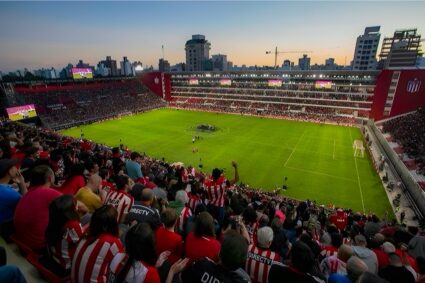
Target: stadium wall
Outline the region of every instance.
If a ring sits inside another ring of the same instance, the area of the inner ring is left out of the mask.
[[[171,75],[166,73],[160,72],[146,72],[139,76],[140,81],[148,87],[152,92],[161,97],[167,101],[171,101]]]
[[[378,121],[384,119],[389,118],[409,112],[414,111],[421,107],[425,107],[425,69],[415,69],[413,70],[384,70],[378,75],[376,83],[370,117]],[[392,101],[388,99],[391,85],[392,83],[395,88],[394,97]],[[385,113],[385,109],[386,103],[390,108],[389,113]],[[394,76],[394,72],[399,72],[400,75],[397,80]]]
[[[82,81],[70,82],[54,83],[56,82],[48,83],[41,83],[33,84],[29,83],[23,84],[19,84],[17,83],[14,87],[15,91],[20,93],[25,94],[44,92],[52,92],[68,90],[91,89],[100,89],[105,87],[114,86],[118,87],[129,82],[131,80],[123,80],[121,81],[100,81],[102,82],[94,81]]]
[[[380,131],[377,127],[376,124],[371,121],[367,124],[370,130],[378,141],[383,150],[399,176],[403,182],[412,199],[415,203],[417,208],[422,215],[425,216],[425,198],[422,190],[418,184],[413,178],[407,169],[405,165],[400,159],[390,146]]]

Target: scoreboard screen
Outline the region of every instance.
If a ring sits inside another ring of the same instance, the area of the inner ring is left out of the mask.
[[[74,80],[83,79],[91,79],[93,78],[93,74],[91,69],[89,68],[72,68],[72,75]]]
[[[6,109],[9,119],[15,121],[29,118],[36,117],[37,115],[36,110],[34,104],[29,104],[31,105],[25,105],[7,108]]]

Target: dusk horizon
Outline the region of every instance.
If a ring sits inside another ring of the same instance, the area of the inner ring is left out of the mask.
[[[299,51],[299,53],[279,54],[277,64],[281,65],[284,59],[288,59],[297,63],[304,51],[311,51],[311,63],[323,64],[326,58],[335,58],[335,63],[348,66],[353,58],[356,39],[367,26],[381,26],[381,39],[392,36],[396,29],[417,28],[420,35],[425,29],[425,18],[419,15],[425,8],[425,2],[314,2],[106,2],[0,2],[0,24],[14,28],[0,30],[0,71],[7,72],[27,68],[31,70],[42,68],[50,68],[61,69],[69,63],[76,65],[79,59],[94,66],[107,56],[111,56],[119,62],[126,55],[131,62],[140,61],[146,66],[152,65],[157,69],[158,61],[162,56],[161,46],[164,46],[165,58],[172,65],[185,61],[184,44],[195,34],[203,34],[211,44],[210,54],[225,54],[234,65],[261,66],[274,66],[274,58],[272,54],[266,56],[266,51],[274,51],[276,45],[280,51]],[[380,51],[380,43],[377,56]]]

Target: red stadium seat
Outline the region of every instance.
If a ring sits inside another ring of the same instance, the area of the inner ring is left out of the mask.
[[[10,238],[19,248],[24,255],[28,255],[34,253],[34,251],[24,243],[17,238],[15,234],[12,234],[10,237]]]
[[[70,282],[70,277],[69,275],[62,277],[59,276],[55,274],[50,270],[40,263],[39,259],[39,255],[32,253],[27,256],[28,263],[29,261],[39,272],[43,278],[52,283],[66,283]]]

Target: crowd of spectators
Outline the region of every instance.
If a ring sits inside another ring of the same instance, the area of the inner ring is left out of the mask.
[[[37,112],[45,126],[51,128],[55,129],[111,118],[124,114],[134,113],[164,106],[165,102],[159,97],[155,95],[145,86],[138,81],[134,80],[124,80],[124,81],[100,83],[94,87],[76,83],[76,85],[50,88],[38,88],[37,90],[27,89],[22,87],[16,88],[16,95],[22,98],[21,104],[35,104]]]
[[[10,235],[30,252],[31,257],[58,276],[70,276],[72,282],[295,282],[425,282],[425,237],[417,227],[406,227],[391,221],[341,208],[319,206],[313,200],[298,201],[281,196],[278,192],[262,192],[239,184],[238,165],[232,161],[234,172],[229,180],[217,167],[210,175],[178,162],[170,164],[126,149],[124,145],[119,148],[112,148],[85,140],[61,136],[49,130],[26,127],[15,123],[4,122],[0,130],[0,224],[2,236],[7,239]],[[6,282],[5,276],[13,276],[25,282],[16,267],[6,266],[0,269],[0,282]]]
[[[352,125],[356,123],[356,120],[353,115],[353,110],[345,109],[338,109],[316,106],[312,106],[292,105],[272,103],[264,103],[252,101],[238,101],[227,99],[209,99],[194,97],[183,97],[175,96],[173,101],[170,102],[169,106],[187,109],[200,109],[204,111],[231,113],[246,115],[252,115],[299,120],[321,123],[330,123],[344,125]],[[359,117],[363,117],[363,115],[367,115],[367,113],[359,112]]]
[[[339,90],[341,91],[334,91],[310,90],[306,90],[270,88],[259,89],[249,88],[209,87],[189,87],[173,86],[172,93],[185,95],[196,94],[214,94],[237,95],[272,97],[302,98],[323,99],[329,99],[345,101],[358,101],[363,102],[370,101],[373,96],[369,93],[361,92],[354,92]]]
[[[356,109],[361,107],[363,110],[367,110],[370,108],[371,102],[364,101],[366,102],[351,101],[351,100],[315,98],[298,96],[294,97],[281,96],[271,95],[273,96],[265,95],[235,94],[230,94],[200,93],[182,93],[174,93],[175,97],[195,97],[214,100],[214,99],[235,100],[243,100],[258,101],[280,103],[284,104],[317,105],[337,106]]]
[[[368,87],[362,87],[340,86],[335,89],[316,89],[314,85],[308,84],[307,85],[289,84],[283,88],[278,87],[274,88],[263,86],[256,87],[249,84],[243,86],[219,87],[197,86],[185,86],[173,85],[172,93],[174,100],[169,105],[182,108],[201,109],[211,111],[216,111],[254,115],[262,115],[319,122],[343,124],[351,124],[355,123],[357,118],[367,118],[369,116],[373,95]]]
[[[417,167],[417,173],[425,175],[425,109],[420,109],[414,113],[386,121],[383,125],[383,131],[391,134],[395,141],[401,145],[404,151],[410,158],[414,159]]]
[[[185,89],[194,87],[204,89],[210,89],[226,91],[237,91],[241,89],[248,90],[275,91],[281,92],[284,91],[299,91],[327,93],[338,92],[342,92],[358,94],[374,94],[374,85],[354,85],[349,83],[333,84],[329,87],[323,88],[317,87],[314,81],[307,83],[302,83],[282,82],[282,86],[270,86],[269,80],[259,81],[255,81],[251,80],[247,81],[242,81],[232,80],[231,85],[220,85],[219,81],[202,81],[200,85],[189,85],[187,80],[180,81],[178,80],[173,80],[173,87],[180,89]]]

